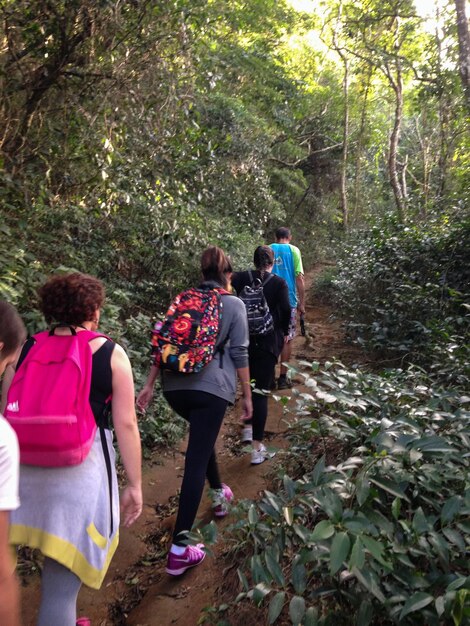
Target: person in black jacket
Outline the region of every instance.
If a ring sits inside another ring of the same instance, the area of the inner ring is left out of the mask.
[[[242,441],[252,441],[253,446],[251,464],[259,464],[267,459],[269,455],[263,443],[264,429],[267,417],[268,403],[268,391],[273,388],[275,377],[275,369],[279,356],[288,337],[291,312],[288,290],[288,286],[285,280],[271,273],[274,260],[274,251],[268,246],[258,246],[254,253],[254,263],[256,270],[238,272],[232,276],[232,286],[239,295],[245,286],[251,286],[254,280],[258,279],[262,281],[264,294],[273,319],[274,328],[266,334],[260,335],[250,335],[249,354],[249,362],[250,378],[254,383],[254,392],[252,396],[253,408],[252,420],[247,421],[243,430]]]

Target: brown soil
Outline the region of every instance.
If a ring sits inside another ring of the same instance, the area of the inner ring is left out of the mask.
[[[155,453],[145,464],[143,476],[144,496],[144,512],[131,529],[122,529],[119,546],[100,592],[83,587],[78,598],[78,615],[88,615],[93,626],[196,626],[205,608],[219,603],[221,588],[236,584],[233,574],[238,564],[227,567],[227,560],[222,558],[225,543],[221,534],[210,556],[198,567],[177,578],[170,577],[164,571],[167,551],[177,503],[177,495],[183,472],[185,441],[173,450]],[[258,466],[251,466],[249,454],[242,451],[243,445],[239,443],[238,406],[227,414],[218,442],[218,457],[223,481],[230,485],[236,498],[255,499],[262,490],[269,487],[271,474],[276,467],[276,457]],[[365,356],[358,348],[347,342],[341,322],[332,318],[332,309],[324,303],[314,303],[307,306],[306,319],[307,337],[295,337],[293,344],[293,366],[296,360],[316,360],[323,362],[337,358],[347,365],[365,361]],[[287,423],[280,404],[271,401],[266,431],[270,444],[280,449],[287,445],[285,434]],[[39,576],[29,575],[23,587],[23,626],[34,626],[39,602]],[[254,626],[263,622],[258,611],[242,609],[233,625]],[[209,499],[204,497],[197,516],[206,524],[212,519]],[[306,277],[306,290],[325,267],[319,264]],[[220,531],[230,522],[229,517],[217,522]]]

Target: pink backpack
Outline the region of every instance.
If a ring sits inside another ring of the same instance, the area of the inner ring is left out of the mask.
[[[76,332],[74,335],[55,335],[53,331],[44,331],[33,336],[35,342],[18,368],[12,381],[8,394],[5,416],[17,434],[20,448],[20,463],[45,467],[57,467],[81,464],[91,449],[97,427],[89,401],[92,366],[92,353],[89,343],[94,338],[107,336],[86,330]]]

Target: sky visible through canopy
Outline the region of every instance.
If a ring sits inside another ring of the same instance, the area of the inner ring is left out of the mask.
[[[446,6],[448,0],[414,0],[414,3],[419,16],[428,18],[435,15],[436,6],[442,9]],[[292,7],[299,11],[312,12],[318,6],[318,2],[315,0],[288,0]],[[470,2],[467,2],[467,6],[470,5]]]

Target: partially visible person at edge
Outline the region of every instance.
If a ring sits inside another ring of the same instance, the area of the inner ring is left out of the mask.
[[[19,597],[19,587],[15,572],[15,566],[8,541],[9,523],[10,512],[19,506],[18,486],[19,474],[19,453],[16,435],[8,423],[0,414],[0,625],[5,626],[19,626],[20,622]],[[4,301],[0,301],[0,378],[8,365],[17,360],[20,349],[26,338],[26,333],[23,323],[14,307]]]
[[[224,517],[228,511],[228,505],[233,498],[232,490],[221,482],[216,458],[215,445],[227,407],[235,402],[237,373],[242,387],[243,414],[241,419],[250,419],[252,415],[252,402],[248,363],[248,349],[249,339],[246,312],[243,302],[233,295],[222,295],[223,309],[214,358],[197,373],[184,374],[168,371],[163,372],[162,384],[164,396],[172,408],[189,423],[189,436],[177,516],[165,572],[171,575],[179,575],[200,563],[205,558],[204,545],[187,546],[187,534],[192,528],[202,496],[206,476],[212,490],[214,513],[217,517]],[[232,268],[229,260],[221,248],[211,246],[204,251],[201,258],[202,283],[201,288],[219,288],[228,289]],[[144,386],[137,399],[137,406],[143,411],[149,405],[159,370],[154,362]],[[224,351],[217,350],[217,346],[224,346]]]
[[[291,310],[291,316],[290,329],[288,339],[282,351],[281,358],[280,375],[277,382],[278,389],[284,389],[291,386],[291,382],[288,377],[288,366],[286,365],[290,361],[292,349],[291,342],[296,333],[297,311],[303,316],[305,313],[305,298],[304,275],[301,254],[298,248],[290,243],[291,239],[291,233],[289,228],[285,227],[279,227],[275,232],[276,243],[271,244],[274,254],[274,260],[273,273],[285,279],[288,285]]]
[[[99,589],[118,544],[119,514],[119,502],[113,437],[109,424],[104,424],[111,468],[108,476],[103,445],[98,428],[90,453],[80,465],[54,468],[21,465],[20,478],[20,506],[11,516],[10,543],[39,549],[45,557],[41,580],[41,598],[37,626],[75,626],[77,597],[82,583],[94,589]],[[90,347],[93,353],[90,403],[97,422],[105,413],[106,402],[111,395],[112,419],[122,460],[128,480],[120,500],[123,526],[128,527],[138,518],[142,510],[141,467],[141,448],[134,403],[134,384],[130,362],[122,347],[102,337],[90,340]],[[102,282],[86,274],[75,273],[53,277],[39,290],[40,308],[48,324],[58,323],[55,334],[62,335],[88,330],[97,331],[105,294]],[[4,380],[2,402],[4,408],[8,391],[17,363],[9,366]],[[32,337],[26,342],[21,353],[19,363],[28,358],[28,351],[35,341]]]
[[[274,259],[274,251],[268,246],[258,246],[254,253],[254,263],[256,270],[246,271],[237,273],[232,276],[232,285],[239,295],[245,286],[251,285],[253,280],[260,279],[263,284],[263,290],[273,321],[274,327],[272,331],[263,335],[250,335],[249,354],[249,365],[251,381],[254,382],[253,403],[253,418],[243,427],[242,441],[252,441],[252,449],[251,464],[261,464],[269,455],[263,443],[264,432],[268,411],[268,394],[275,381],[275,367],[284,346],[288,339],[291,313],[288,291],[288,287],[286,281],[278,276],[271,275]]]

